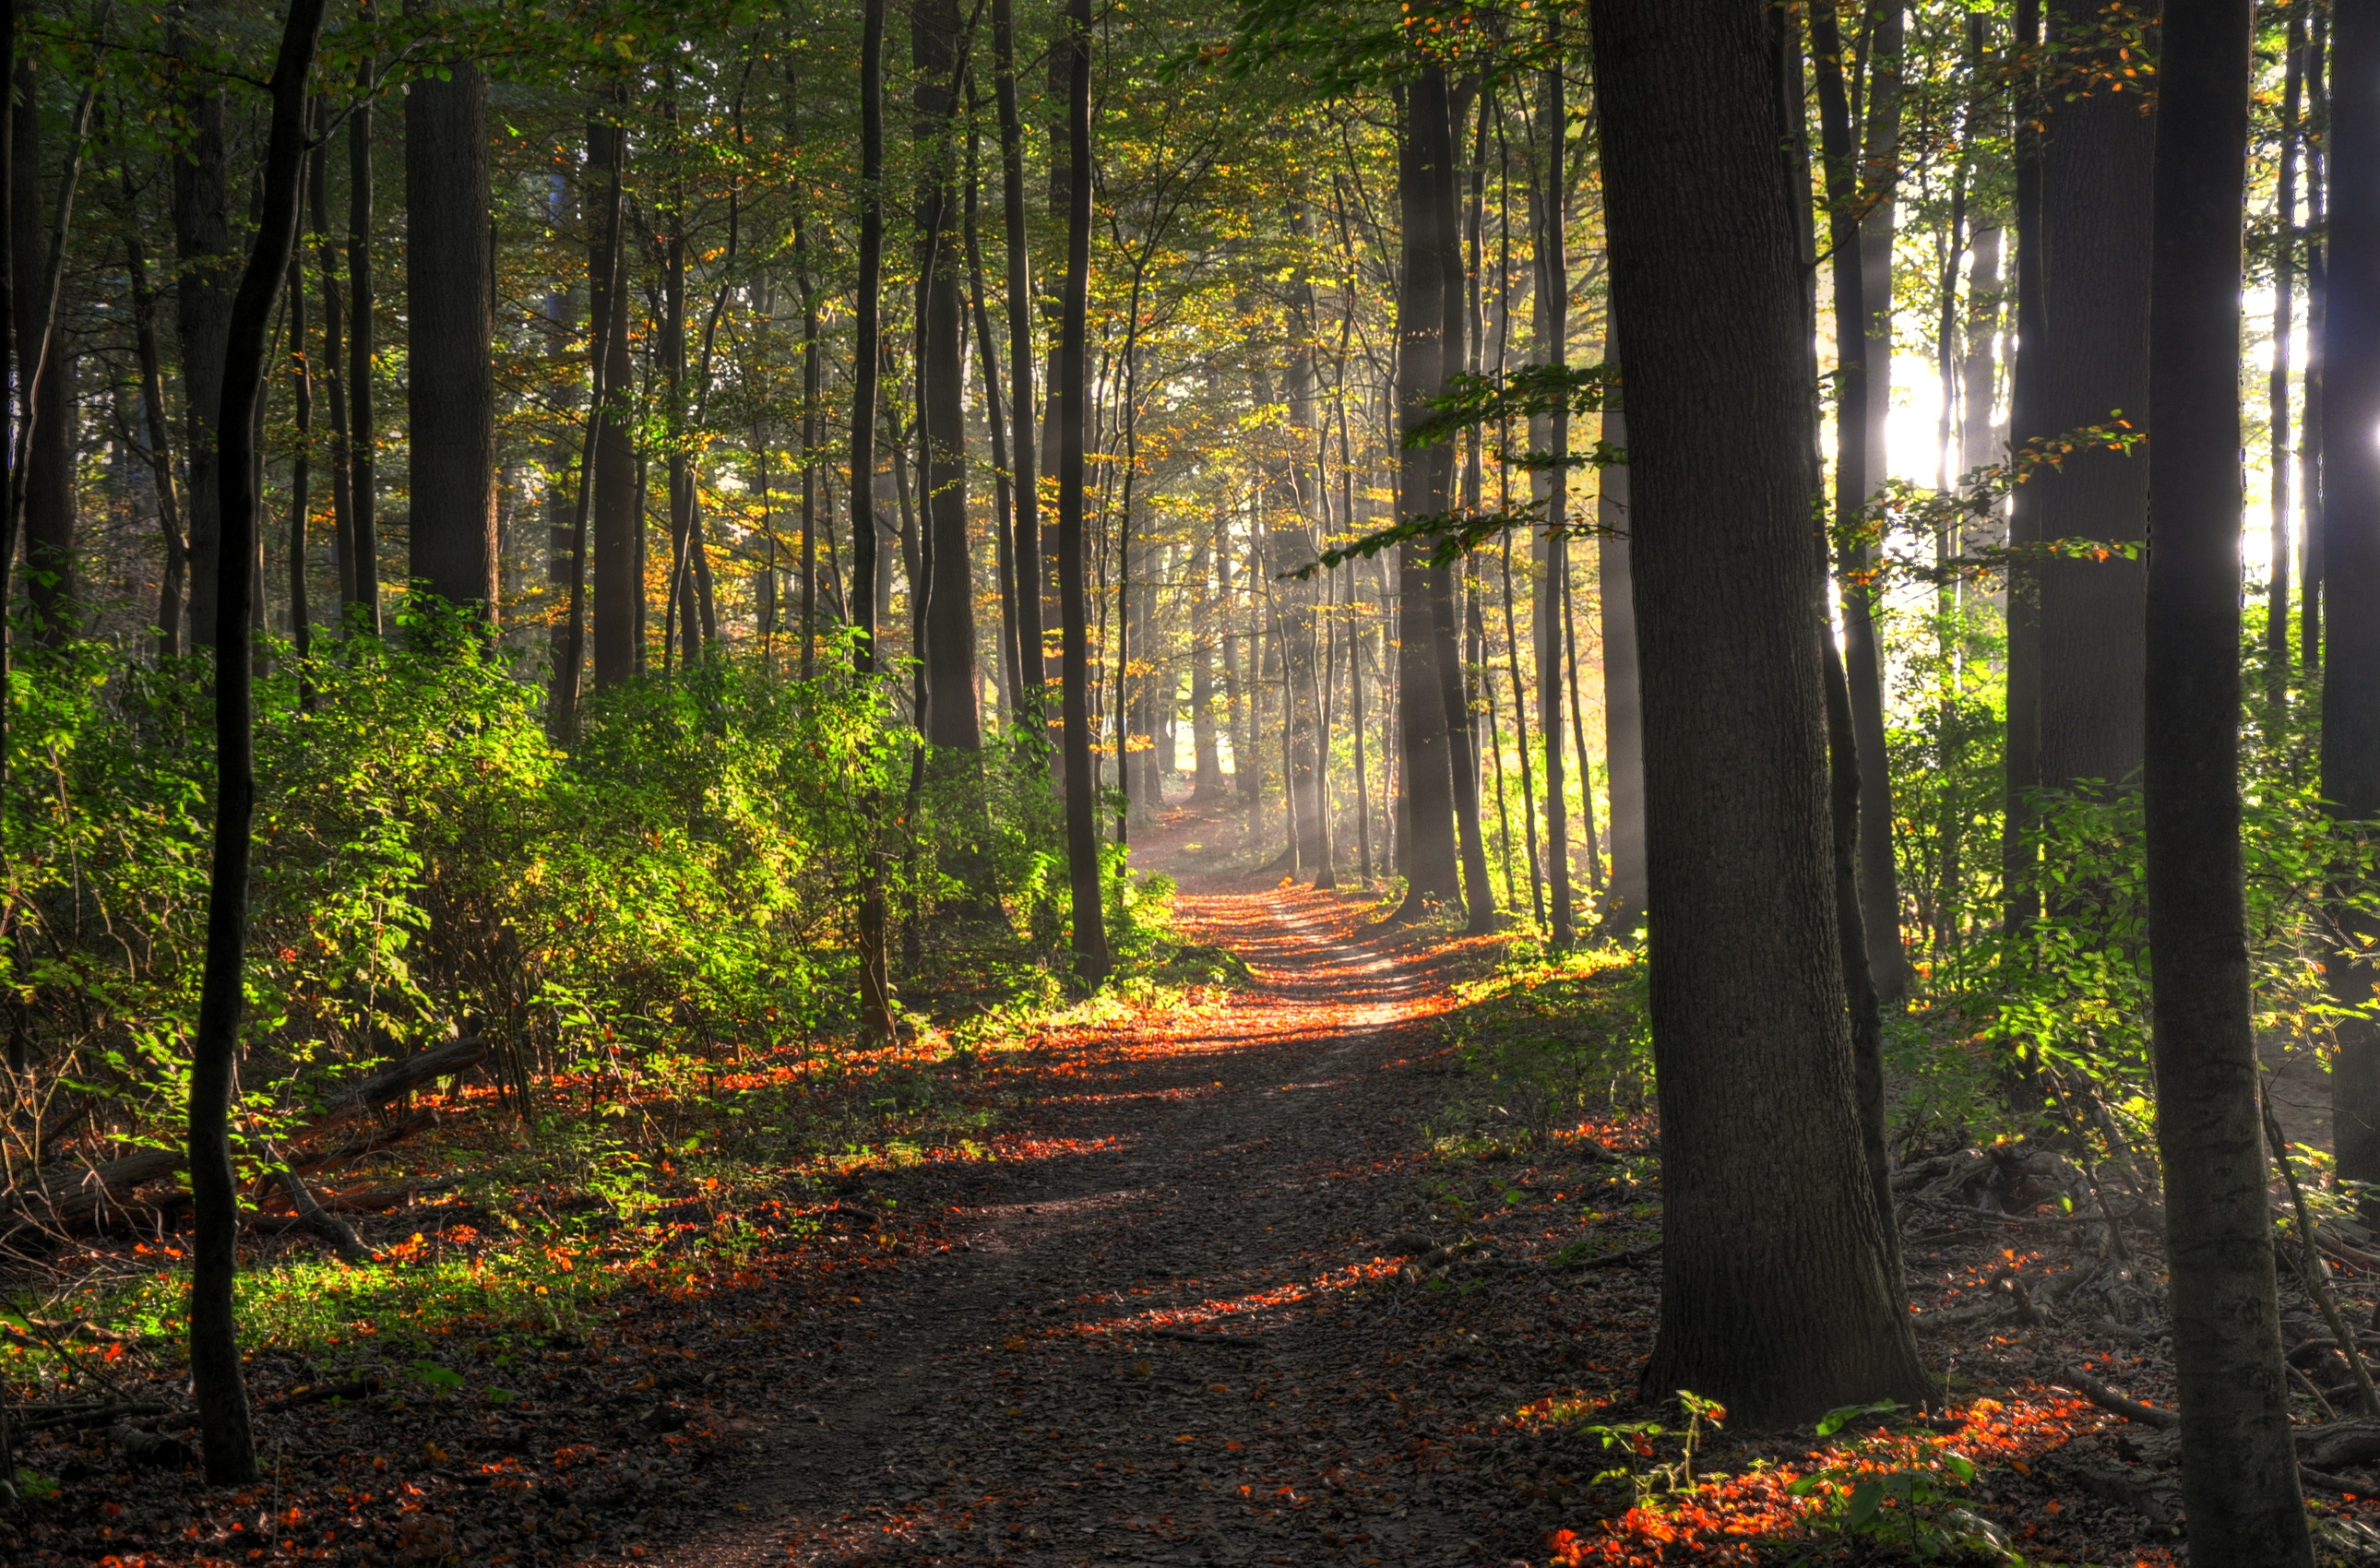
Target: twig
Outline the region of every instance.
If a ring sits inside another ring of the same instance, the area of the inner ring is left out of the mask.
[[[1257,1336],[1168,1329],[1136,1331],[1140,1336],[1187,1343],[1216,1343],[1237,1346],[1256,1346],[1264,1343]]]
[[[2297,1470],[2301,1480],[2329,1491],[2359,1497],[2371,1497],[2378,1489],[2372,1482],[2359,1482],[2350,1478],[2310,1468],[2301,1465]]]
[[[2304,1277],[2350,1369],[2368,1414],[2380,1416],[2380,1388],[2376,1388],[2352,1332],[2346,1325],[2329,1283],[2328,1269],[2283,1136],[2260,1081],[2257,1095],[2265,1130],[2274,1159],[2285,1180],[2296,1213],[2301,1246],[2305,1256]]]
[[[350,1224],[328,1212],[316,1198],[308,1184],[277,1150],[271,1151],[283,1162],[279,1176],[296,1209],[298,1220],[304,1227],[331,1246],[343,1262],[353,1268],[370,1264],[373,1256]]]
[[[2095,1404],[2135,1421],[2166,1429],[2174,1429],[2180,1426],[2180,1417],[2178,1412],[2131,1400],[2079,1369],[2058,1367],[2051,1369],[2052,1380],[2081,1392]]]

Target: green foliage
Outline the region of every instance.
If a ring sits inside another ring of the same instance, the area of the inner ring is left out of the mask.
[[[1488,978],[1459,989],[1464,1004],[1455,1016],[1452,1038],[1469,1079],[1465,1092],[1449,1111],[1453,1122],[1512,1147],[1542,1148],[1598,1111],[1629,1109],[1641,1102],[1651,1082],[1651,1041],[1645,1005],[1648,969],[1636,949],[1605,945],[1554,958],[1526,952]]]
[[[1941,1436],[1918,1428],[1896,1432],[1879,1429],[1828,1453],[1828,1463],[1789,1484],[1790,1495],[1818,1500],[1820,1506],[1812,1522],[1847,1536],[1868,1536],[1921,1562],[1949,1554],[1983,1553],[2012,1563],[2023,1561],[2009,1550],[2003,1529],[1954,1501],[1958,1492],[1974,1481],[1976,1465]],[[1852,1424],[1874,1416],[1890,1417],[1901,1410],[1896,1402],[1883,1401],[1829,1411],[1815,1427],[1818,1438],[1831,1438]]]

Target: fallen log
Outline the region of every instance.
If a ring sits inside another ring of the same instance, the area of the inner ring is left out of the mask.
[[[2087,1374],[2072,1367],[2058,1367],[2051,1370],[2052,1380],[2082,1393],[2095,1404],[2132,1420],[2161,1428],[2179,1428],[2180,1417],[2178,1412],[2132,1400],[2121,1394]]]
[[[28,1224],[65,1230],[101,1229],[116,1218],[134,1218],[144,1208],[133,1200],[138,1188],[177,1173],[187,1162],[186,1151],[178,1148],[141,1149],[108,1161],[43,1167],[0,1197],[0,1218],[22,1216],[8,1234]],[[443,1043],[384,1068],[332,1100],[302,1125],[296,1137],[308,1138],[359,1118],[441,1077],[461,1073],[485,1060],[489,1046],[478,1036]],[[293,1167],[302,1172],[372,1150],[430,1124],[426,1114],[371,1133],[344,1149],[296,1159]]]

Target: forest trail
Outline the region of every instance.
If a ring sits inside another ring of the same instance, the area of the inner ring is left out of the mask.
[[[1471,1562],[1485,1550],[1477,1494],[1462,1514],[1419,1499],[1413,1480],[1380,1468],[1413,1442],[1415,1420],[1450,1417],[1389,1371],[1451,1332],[1436,1315],[1350,1300],[1351,1290],[1393,1270],[1380,1257],[1413,1217],[1420,1124],[1439,1097],[1438,1068],[1413,1061],[1448,983],[1429,957],[1386,954],[1355,935],[1356,905],[1310,889],[1201,881],[1193,869],[1192,818],[1150,847],[1184,880],[1179,911],[1195,935],[1230,946],[1256,969],[1256,982],[1223,1002],[1078,1034],[1039,1051],[1032,1131],[1047,1157],[999,1163],[976,1198],[947,1216],[950,1249],[872,1276],[870,1295],[837,1322],[843,1355],[782,1400],[799,1403],[710,1494],[727,1508],[655,1558],[676,1568],[774,1563]]]

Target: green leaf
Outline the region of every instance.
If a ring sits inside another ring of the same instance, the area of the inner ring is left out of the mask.
[[[1867,1404],[1843,1406],[1831,1410],[1822,1416],[1816,1426],[1815,1432],[1819,1438],[1831,1437],[1853,1421],[1871,1415],[1888,1415],[1902,1408],[1898,1401],[1887,1399]]]
[[[1845,1527],[1852,1529],[1863,1528],[1875,1518],[1885,1497],[1885,1487],[1880,1479],[1872,1478],[1862,1482],[1855,1488],[1851,1497]]]

